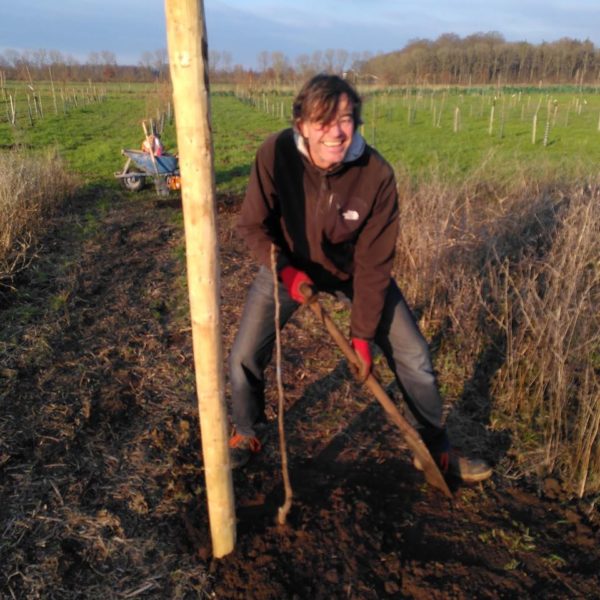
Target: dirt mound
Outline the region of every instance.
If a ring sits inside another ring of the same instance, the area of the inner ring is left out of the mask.
[[[275,516],[283,495],[274,410],[264,433],[265,451],[242,472],[234,474],[239,536],[234,553],[218,561],[211,558],[185,290],[179,203],[156,202],[150,193],[133,198],[99,190],[76,200],[60,218],[28,277],[4,303],[0,313],[0,467],[1,497],[0,594],[2,598],[291,598],[600,598],[600,532],[597,508],[562,501],[558,482],[550,481],[539,491],[499,473],[490,482],[471,488],[454,486],[456,501],[452,504],[424,483],[422,475],[414,470],[400,436],[375,403],[351,382],[344,362],[307,312],[300,311],[284,332],[284,382],[286,390],[286,426],[294,500],[286,526],[276,526]],[[224,344],[227,351],[234,335],[245,290],[256,268],[230,227],[237,208],[230,201],[220,215]],[[274,385],[270,405],[276,405]]]

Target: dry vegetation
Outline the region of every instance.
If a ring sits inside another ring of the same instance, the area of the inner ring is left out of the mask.
[[[28,154],[18,151],[12,151],[7,153],[0,153],[0,223],[0,288],[10,286],[14,275],[27,266],[31,258],[31,251],[38,233],[43,229],[45,220],[52,212],[75,188],[74,178],[68,174],[62,161],[54,151],[39,155]]]
[[[442,386],[457,403],[449,418],[465,439],[471,438],[473,431],[465,431],[459,415],[464,409],[490,431],[504,430],[510,438],[510,450],[504,461],[504,472],[515,476],[532,475],[539,481],[550,473],[559,474],[572,495],[600,492],[600,321],[597,308],[600,297],[600,189],[598,181],[586,185],[549,183],[552,178],[517,172],[509,183],[487,182],[481,173],[460,187],[436,181],[403,190],[399,255],[397,271],[409,300],[416,306],[429,337],[444,344],[438,364]]]

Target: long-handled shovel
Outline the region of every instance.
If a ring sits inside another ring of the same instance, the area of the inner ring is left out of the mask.
[[[422,466],[426,481],[443,492],[451,500],[453,497],[443,476],[425,444],[418,433],[404,418],[373,374],[370,374],[365,382],[366,386],[375,396],[393,422],[397,425],[409,447]],[[319,302],[318,295],[314,294],[310,286],[302,284],[301,291],[307,299],[309,306],[320,322],[324,324],[333,339],[351,364],[359,366],[359,360],[354,350],[346,338]]]

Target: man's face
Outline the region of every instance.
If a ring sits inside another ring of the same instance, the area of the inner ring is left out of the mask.
[[[310,156],[314,164],[320,168],[326,170],[342,162],[351,143],[354,131],[353,106],[346,94],[341,94],[335,116],[329,123],[322,123],[309,120],[299,122],[300,133],[307,141]]]

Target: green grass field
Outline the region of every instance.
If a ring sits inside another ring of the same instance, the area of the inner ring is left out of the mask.
[[[592,90],[582,93],[574,88],[548,91],[535,89],[500,93],[493,89],[472,91],[456,90],[371,91],[363,90],[364,101],[362,133],[397,169],[413,178],[421,178],[433,173],[438,177],[460,180],[477,171],[484,171],[484,178],[505,179],[524,169],[568,177],[594,172],[600,159],[600,95]],[[33,125],[21,115],[17,128],[10,125],[6,116],[0,120],[0,148],[19,144],[35,149],[56,145],[72,169],[89,182],[117,183],[112,176],[125,163],[119,152],[124,147],[138,148],[143,138],[141,119],[156,118],[168,102],[168,91],[157,87],[120,85],[107,88],[103,100],[53,112],[49,87],[45,88],[45,118],[33,118]],[[231,94],[220,92],[212,95],[212,109],[216,179],[219,192],[240,192],[244,187],[256,149],[265,136],[288,125],[292,97],[288,94],[256,94],[254,105]],[[176,135],[172,121],[167,120],[163,136],[166,149],[176,149]],[[534,143],[534,116],[537,111],[537,123]],[[7,100],[1,115],[8,114]]]
[[[530,90],[526,93],[512,90],[496,97],[493,89],[469,93],[458,91],[419,91],[408,95],[403,91],[372,93],[364,93],[363,120],[361,131],[368,142],[375,146],[397,170],[416,180],[433,176],[459,181],[479,172],[484,179],[504,180],[524,171],[568,178],[578,177],[586,173],[594,173],[600,160],[600,95],[591,91],[583,95],[575,89],[552,93],[542,90]],[[255,107],[244,105],[248,113],[258,112],[269,120],[263,122],[264,126],[283,127],[288,120],[292,96],[273,96],[259,99]],[[233,102],[229,97],[214,98],[214,105]],[[254,125],[248,129],[242,120],[240,130],[245,136],[251,133]],[[285,109],[285,119],[280,118],[279,105]],[[219,111],[215,111],[215,125],[219,127]],[[534,117],[537,112],[537,121],[534,139]],[[216,134],[216,148],[220,140]]]
[[[55,146],[73,170],[82,176],[86,182],[116,184],[113,173],[121,169],[125,161],[120,152],[122,148],[139,148],[144,137],[142,119],[157,119],[157,111],[165,111],[166,102],[156,92],[141,88],[137,92],[113,90],[101,101],[70,108],[67,114],[47,111],[44,118],[34,119],[33,127],[28,120],[21,119],[16,128],[5,119],[0,122],[0,149],[19,145],[35,150]],[[212,99],[213,133],[216,179],[220,191],[240,191],[245,185],[256,149],[264,137],[282,126],[282,121],[246,105],[231,95],[214,95]],[[162,140],[168,151],[177,149],[174,121],[166,119]],[[49,96],[43,104],[49,105]]]
[[[594,168],[600,159],[600,133],[598,129],[600,113],[600,95],[579,96],[575,93],[548,94],[542,91],[528,94],[510,93],[495,98],[490,90],[486,95],[476,94],[470,95],[441,93],[400,98],[393,95],[372,96],[367,99],[364,112],[364,135],[395,165],[403,165],[411,175],[424,174],[433,167],[442,175],[462,178],[480,168],[484,168],[487,177],[510,176],[515,169],[530,168],[550,169],[556,173],[567,176],[574,175],[582,169]],[[537,124],[534,143],[534,116],[537,111]]]

